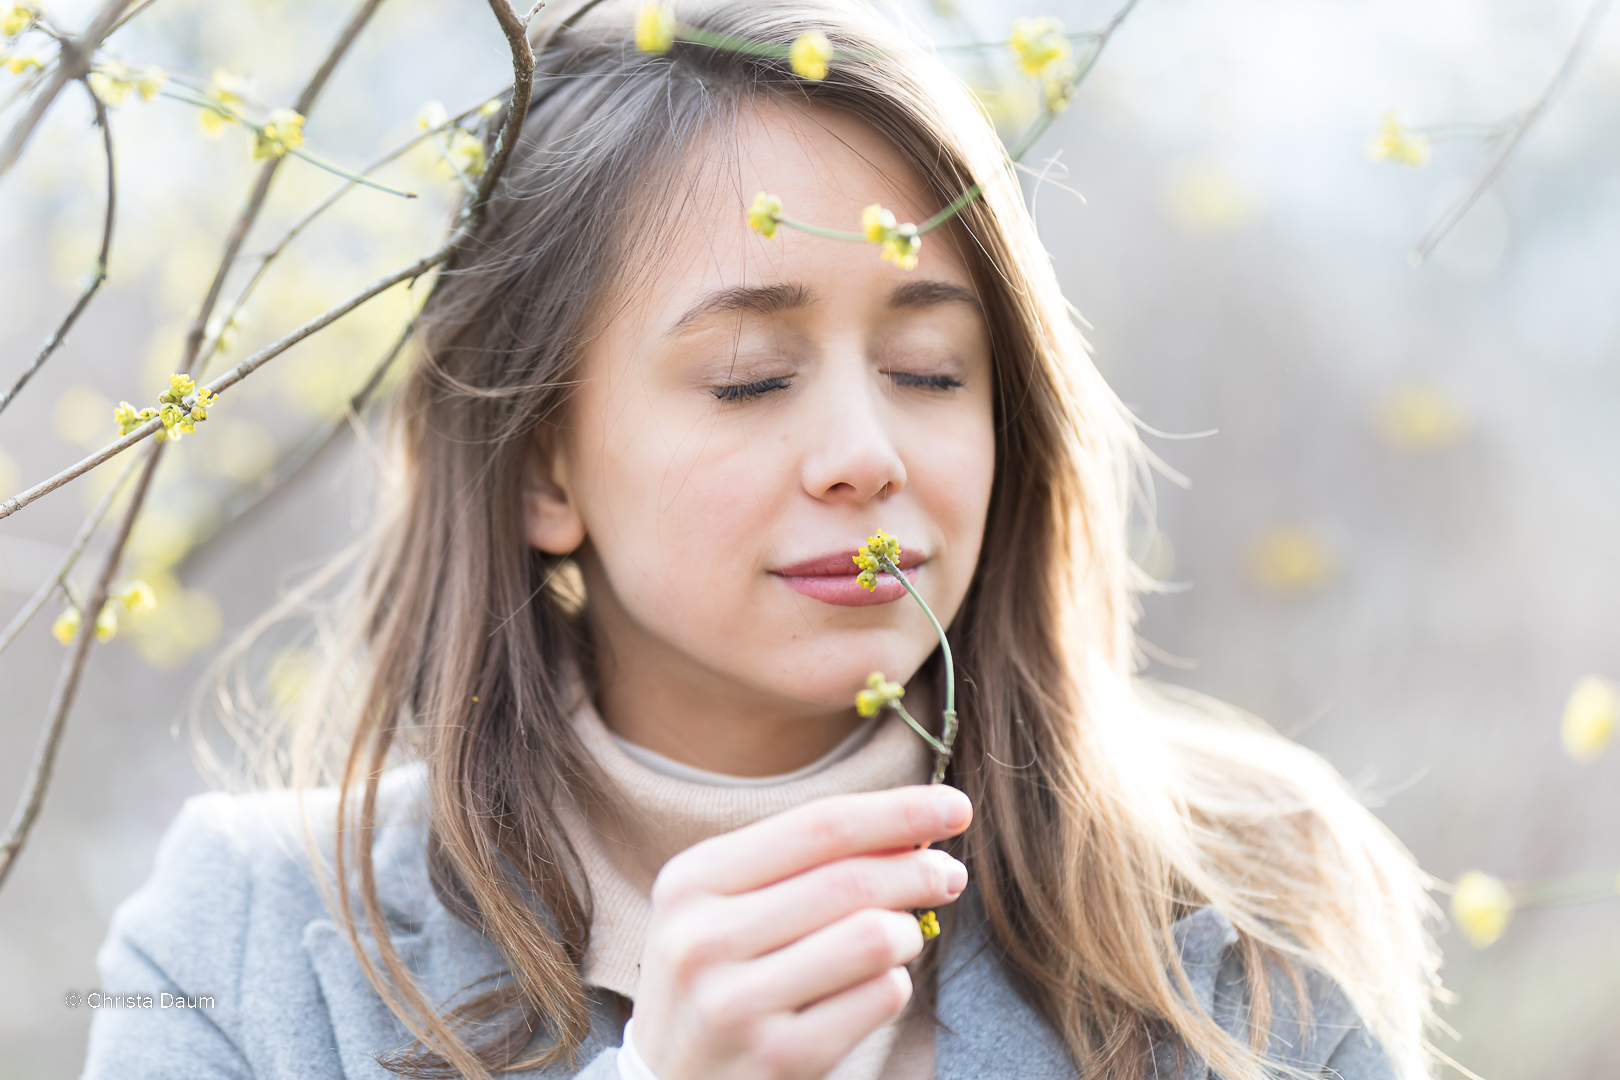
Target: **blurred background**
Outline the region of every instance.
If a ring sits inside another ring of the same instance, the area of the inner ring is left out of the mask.
[[[1620,672],[1620,109],[1620,14],[1599,30],[1584,61],[1481,202],[1420,266],[1407,260],[1414,242],[1487,163],[1492,145],[1478,137],[1436,138],[1422,168],[1368,156],[1387,109],[1415,130],[1467,136],[1511,118],[1540,95],[1581,27],[1587,0],[1141,0],[1066,113],[1025,159],[1041,232],[1109,380],[1152,429],[1207,437],[1151,441],[1189,489],[1160,480],[1157,529],[1142,523],[1137,559],[1184,589],[1144,598],[1149,675],[1206,690],[1262,717],[1332,760],[1438,879],[1478,867],[1514,881],[1620,869],[1620,751],[1580,764],[1560,744],[1559,721],[1577,679]],[[94,958],[114,907],[146,878],[159,837],[184,798],[208,786],[192,763],[187,716],[207,704],[204,665],[287,586],[343,547],[366,519],[365,443],[349,437],[293,483],[232,522],[277,459],[336,418],[426,290],[397,289],[242,383],[205,425],[167,453],[127,561],[158,592],[159,606],[93,652],[42,816],[0,899],[0,1080],[77,1076],[90,1016],[63,996],[97,986]],[[121,194],[109,282],[63,348],[0,420],[0,498],[63,468],[108,439],[117,400],[146,404],[160,391],[254,170],[244,129],[208,136],[191,105],[134,95],[112,110]],[[1620,1075],[1620,899],[1517,913],[1500,942],[1478,950],[1454,930],[1444,936],[1453,1055],[1489,1079]],[[411,136],[424,103],[475,106],[510,80],[508,55],[485,5],[474,0],[389,0],[339,70],[305,129],[309,149],[356,167]],[[101,150],[84,94],[70,87],[0,192],[0,381],[7,386],[69,305],[96,254],[104,195]],[[438,242],[455,177],[424,147],[378,175],[420,199],[357,190],[291,246],[250,302],[211,374]],[[223,68],[255,103],[289,104],[352,6],[315,0],[164,0],[111,39],[115,56],[205,78]],[[122,468],[117,460],[0,524],[0,621],[9,619],[58,562],[84,513]],[[54,601],[0,659],[0,811],[20,792],[63,649],[50,634]],[[1071,30],[1105,24],[1114,4],[1055,0],[1041,6],[975,2],[950,19],[921,4],[903,10],[938,41],[1001,39],[1015,15],[1058,15]],[[338,181],[303,161],[286,161],[247,253],[258,252]],[[1006,55],[960,64],[1012,137],[1036,106]],[[301,654],[276,653],[270,695],[296,689]],[[82,27],[90,5],[66,0],[49,8],[62,25]]]

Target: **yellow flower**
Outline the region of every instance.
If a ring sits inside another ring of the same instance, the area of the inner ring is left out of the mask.
[[[1579,680],[1568,698],[1562,720],[1562,738],[1567,751],[1579,761],[1591,761],[1600,755],[1611,737],[1620,716],[1620,697],[1609,683],[1596,676],[1589,675]]]
[[[67,645],[72,641],[78,630],[81,622],[81,615],[77,608],[70,607],[61,612],[53,623],[51,631],[54,637],[63,645]]]
[[[1067,61],[1053,64],[1041,75],[1046,107],[1052,113],[1064,112],[1072,102],[1078,90],[1079,69]]]
[[[165,429],[173,429],[185,416],[185,412],[179,405],[172,402],[165,402],[158,413]]]
[[[143,99],[149,100],[156,96],[168,81],[168,77],[160,68],[149,66],[133,71],[117,61],[105,61],[99,68],[89,74],[87,81],[91,89],[102,102],[110,107],[120,105],[133,88]]]
[[[34,26],[40,9],[31,3],[13,3],[0,16],[0,33],[7,37],[15,37]]]
[[[635,23],[634,37],[637,48],[643,52],[656,53],[665,53],[673,46],[676,25],[673,13],[660,3],[642,4]]]
[[[920,930],[925,941],[931,940],[939,935],[940,929],[936,914],[933,910],[927,910],[920,913],[917,917]]]
[[[753,203],[746,216],[749,227],[768,239],[773,238],[777,233],[779,224],[778,217],[784,207],[780,199],[761,190],[756,196]]]
[[[482,116],[487,117],[492,116],[500,111],[503,106],[503,102],[498,98],[494,98],[480,106],[478,111]]]
[[[1378,134],[1368,145],[1367,154],[1373,160],[1389,160],[1413,167],[1423,167],[1429,159],[1430,141],[1427,137],[1411,134],[1401,126],[1393,109],[1385,112]]]
[[[194,380],[188,375],[176,373],[170,376],[169,389],[159,398],[160,402],[179,404],[184,397],[191,394],[195,388]]]
[[[1071,44],[1064,35],[1062,21],[1051,17],[1017,19],[1013,24],[1007,43],[1025,73],[1032,76],[1041,76],[1053,64],[1066,60],[1071,55]]]
[[[898,224],[892,212],[876,203],[863,209],[861,222],[863,234],[868,241],[880,245],[882,258],[903,269],[913,269],[917,264],[921,240],[915,225],[910,223]]]
[[[448,121],[448,115],[443,105],[435,100],[430,100],[421,107],[416,116],[416,127],[421,130],[428,130],[440,127]]]
[[[110,640],[116,635],[118,627],[115,609],[110,605],[104,605],[97,618],[94,630],[98,642],[105,642]]]
[[[5,65],[12,74],[20,75],[31,69],[36,70],[42,70],[45,62],[41,55],[36,53],[14,55],[5,60]]]
[[[812,80],[823,80],[828,73],[828,65],[834,55],[833,47],[825,35],[816,31],[808,31],[797,36],[791,45],[789,56],[792,70],[801,77]]]
[[[242,94],[246,91],[245,79],[232,75],[224,69],[216,69],[211,76],[211,84],[205,96],[209,104],[200,114],[200,121],[206,134],[212,138],[218,138],[223,132],[226,125],[236,120],[236,106],[242,103]]]
[[[121,401],[114,411],[113,419],[119,430],[120,435],[127,435],[141,424],[136,411],[132,405],[126,401]]]
[[[293,149],[303,144],[302,127],[306,119],[296,111],[284,108],[272,111],[264,126],[256,132],[251,155],[255,161],[282,157]]]
[[[1483,948],[1495,942],[1503,933],[1513,910],[1513,900],[1504,883],[1499,879],[1479,871],[1470,871],[1461,876],[1455,884],[1450,906],[1452,917],[1474,946]]]
[[[867,679],[867,688],[857,692],[856,699],[856,706],[858,714],[863,717],[872,717],[904,695],[905,691],[902,684],[886,680],[882,672],[872,672]]]
[[[884,569],[878,557],[885,556],[892,561],[898,559],[900,550],[897,540],[880,529],[872,536],[868,537],[866,543],[856,551],[853,560],[861,572],[856,578],[860,586],[868,590],[876,589],[876,575]]]
[[[486,167],[486,154],[483,141],[465,130],[458,128],[453,131],[450,139],[449,154],[463,174],[470,176],[480,175]]]
[[[152,610],[157,604],[155,592],[144,580],[133,579],[114,592],[114,597],[122,602],[131,613],[137,614]]]

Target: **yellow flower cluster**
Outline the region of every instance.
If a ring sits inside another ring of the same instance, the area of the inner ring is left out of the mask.
[[[1072,46],[1059,19],[1050,17],[1016,19],[1011,29],[1007,43],[1025,74],[1040,79],[1045,92],[1046,106],[1051,112],[1061,112],[1070,104],[1077,89],[1078,70],[1072,60]]]
[[[777,233],[779,225],[779,217],[783,208],[781,199],[762,191],[757,193],[753,203],[747,214],[748,226],[768,239],[774,238]]]
[[[927,910],[920,913],[917,917],[920,930],[925,941],[931,940],[939,935],[940,929],[936,914],[933,910]]]
[[[91,89],[105,105],[114,106],[121,105],[131,90],[136,91],[143,100],[151,100],[161,91],[168,81],[168,75],[156,66],[148,66],[137,69],[131,69],[116,61],[103,61],[88,76],[87,81]]]
[[[876,715],[884,708],[901,698],[906,693],[902,684],[886,680],[882,672],[873,671],[868,677],[867,688],[857,692],[856,699],[856,707],[859,715],[868,718]]]
[[[900,551],[897,539],[878,529],[853,556],[853,561],[861,571],[857,578],[859,585],[869,591],[876,588],[876,575],[883,570],[879,557],[885,557],[892,562],[898,559]]]
[[[123,401],[115,408],[113,418],[119,429],[120,435],[127,435],[154,418],[162,420],[163,428],[153,434],[158,441],[179,439],[182,434],[196,433],[195,424],[206,420],[210,409],[217,400],[217,395],[206,388],[197,386],[189,375],[175,374],[170,377],[170,387],[159,399],[159,407],[136,410],[128,401]]]
[[[236,121],[237,108],[243,101],[242,94],[246,88],[244,79],[233,75],[224,69],[216,69],[212,74],[209,88],[204,96],[208,104],[201,112],[200,121],[205,133],[212,138],[218,138],[228,124]]]
[[[1368,145],[1367,154],[1373,160],[1388,160],[1413,167],[1422,167],[1428,162],[1430,153],[1430,140],[1426,137],[1412,134],[1399,123],[1394,110],[1385,112],[1378,134]]]
[[[487,163],[484,141],[460,126],[450,129],[448,142],[439,142],[441,156],[453,169],[468,177],[481,175]],[[422,130],[442,128],[448,121],[448,115],[442,104],[436,101],[429,101],[419,110],[416,120],[417,127]],[[480,113],[487,116],[500,109],[500,101],[488,102],[479,109]]]
[[[660,3],[647,3],[640,8],[635,24],[634,37],[637,48],[644,52],[661,54],[669,51],[675,39],[676,24],[673,13]]]
[[[131,614],[140,614],[156,607],[155,593],[145,581],[135,579],[113,590],[97,617],[94,631],[98,641],[106,642],[117,634],[118,623],[113,601],[121,602]],[[64,610],[53,623],[51,633],[64,646],[72,642],[82,623],[82,614],[76,605]]]
[[[812,80],[823,80],[828,73],[829,65],[834,56],[833,46],[825,35],[816,31],[810,31],[799,35],[791,44],[789,55],[792,70],[801,77]]]
[[[1455,884],[1450,905],[1452,918],[1475,947],[1483,948],[1495,942],[1504,931],[1514,908],[1513,899],[1506,886],[1500,879],[1479,871],[1469,871],[1460,877]]]
[[[293,149],[303,144],[303,132],[304,116],[293,110],[284,108],[273,110],[264,125],[256,130],[252,151],[253,161],[280,158]]]
[[[1586,676],[1576,683],[1567,701],[1562,720],[1562,738],[1567,751],[1579,761],[1594,761],[1603,751],[1613,734],[1620,715],[1620,694],[1606,681],[1596,676]]]
[[[877,203],[863,209],[861,223],[866,240],[881,245],[881,257],[902,269],[913,269],[917,265],[921,239],[916,225],[911,223],[897,224],[893,213]]]
[[[9,38],[18,36],[34,26],[40,13],[39,9],[34,3],[24,2],[11,4],[0,13],[0,33]]]

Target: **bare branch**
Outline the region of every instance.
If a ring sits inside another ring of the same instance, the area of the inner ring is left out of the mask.
[[[26,143],[58,95],[69,81],[82,78],[88,74],[94,53],[132,0],[108,0],[87,29],[77,38],[62,38],[56,68],[24,114],[15,124],[0,147],[0,177],[4,176],[20,157]]]
[[[515,12],[508,0],[489,0],[489,5],[507,39],[512,54],[513,87],[504,126],[497,140],[495,151],[469,207],[464,233],[470,236],[482,222],[488,201],[514,150],[526,118],[532,91],[536,57],[528,40],[526,21]]]
[[[1408,259],[1413,266],[1419,265],[1467,213],[1498,177],[1523,138],[1540,118],[1579,64],[1607,13],[1612,0],[1595,0],[1578,33],[1551,80],[1538,98],[1522,115],[1471,188],[1451,205],[1420,239],[1409,254]]]
[[[106,279],[114,226],[116,195],[114,157],[109,120],[105,105],[89,87],[88,82],[82,82],[95,110],[96,121],[102,132],[106,165],[106,207],[101,244],[92,275],[83,288],[77,301],[62,322],[40,349],[31,364],[23,371],[9,391],[0,396],[0,413],[13,400],[31,378],[62,343],[68,333]]]
[[[229,232],[224,252],[199,310],[187,332],[182,359],[177,371],[190,374],[197,362],[206,333],[207,324],[222,291],[226,279],[248,235],[262,208],[274,177],[285,157],[279,156],[266,161],[246,202]],[[380,4],[382,0],[365,0],[340,34],[321,65],[300,94],[294,107],[299,114],[307,116],[336,66]]]
[[[220,393],[240,381],[259,367],[396,284],[418,277],[446,259],[452,247],[447,244],[438,250],[371,284],[252,355],[206,386],[212,393]],[[0,504],[0,519],[5,518],[148,437],[163,427],[161,420],[154,418],[76,464]]]
[[[109,550],[103,561],[88,601],[81,609],[80,627],[69,656],[64,662],[49,708],[49,719],[41,734],[23,793],[0,847],[0,887],[4,883],[39,814],[51,777],[65,726],[94,637],[97,618],[107,600],[112,580],[161,455],[162,445],[157,445],[150,453]]]
[[[130,461],[124,472],[106,491],[82,524],[67,553],[55,571],[41,584],[34,594],[0,634],[0,653],[4,651],[50,597],[57,587],[65,584],[66,579],[120,491],[142,460],[138,455]]]

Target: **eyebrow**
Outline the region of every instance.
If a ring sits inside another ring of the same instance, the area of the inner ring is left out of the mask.
[[[733,286],[710,293],[689,309],[673,324],[668,333],[671,337],[693,323],[717,314],[728,312],[744,312],[760,315],[770,315],[807,306],[815,299],[814,291],[799,283],[783,283],[763,286]],[[890,293],[888,306],[892,309],[921,309],[954,302],[967,303],[983,314],[983,307],[973,290],[949,282],[930,279],[904,283]]]

